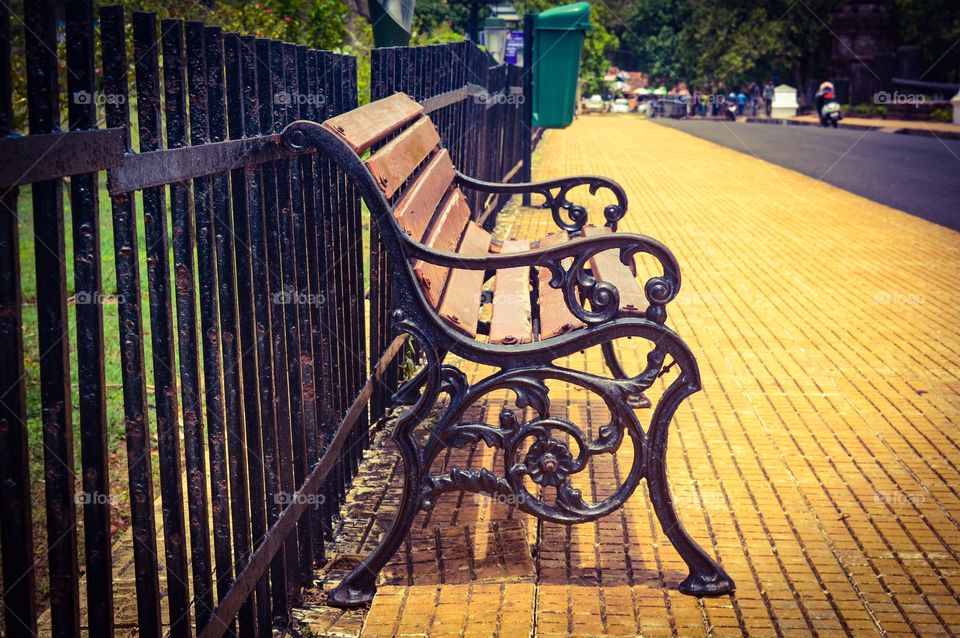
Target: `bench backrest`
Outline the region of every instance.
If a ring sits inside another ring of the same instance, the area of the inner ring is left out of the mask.
[[[365,164],[379,187],[393,208],[393,213],[401,228],[414,239],[434,249],[449,252],[458,252],[469,227],[471,237],[469,250],[473,253],[483,241],[489,246],[491,236],[471,221],[472,215],[465,196],[454,184],[455,170],[448,151],[440,147],[440,136],[429,117],[423,113],[423,107],[405,94],[398,93],[327,120],[323,125],[341,138],[358,154],[373,150]],[[452,269],[417,261],[412,267],[426,299],[435,310],[440,306]]]

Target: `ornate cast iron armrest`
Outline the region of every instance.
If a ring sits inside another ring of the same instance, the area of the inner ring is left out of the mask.
[[[572,234],[578,234],[587,221],[587,212],[585,208],[569,201],[566,196],[571,189],[581,186],[588,186],[592,196],[601,188],[609,189],[616,197],[618,203],[605,206],[604,213],[607,227],[616,230],[618,221],[625,215],[627,208],[627,197],[623,188],[614,181],[598,176],[582,176],[528,183],[496,183],[480,181],[462,174],[458,170],[456,180],[457,184],[466,188],[483,192],[512,194],[533,193],[542,195],[545,199],[541,207],[551,209],[555,223],[561,228]],[[569,220],[564,219],[561,211],[566,211]]]
[[[629,233],[611,233],[584,238],[580,237],[559,245],[525,252],[471,256],[434,250],[404,235],[403,239],[406,256],[442,266],[470,270],[497,270],[519,267],[546,267],[553,273],[549,285],[563,290],[566,305],[575,316],[588,325],[599,325],[616,317],[620,306],[619,290],[609,282],[598,281],[584,271],[591,256],[607,250],[619,250],[621,263],[628,264],[637,253],[650,255],[659,261],[663,269],[662,275],[652,277],[645,283],[644,290],[649,304],[646,310],[646,318],[661,324],[666,320],[665,305],[671,301],[679,291],[681,280],[679,265],[670,250],[660,242],[647,236]],[[584,292],[584,298],[590,301],[590,310],[586,309],[579,298],[578,290]],[[569,265],[563,263],[571,258]]]

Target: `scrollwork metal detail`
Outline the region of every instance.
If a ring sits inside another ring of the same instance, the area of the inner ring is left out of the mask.
[[[440,493],[456,489],[506,496],[520,509],[546,520],[565,523],[593,520],[614,510],[632,493],[642,476],[645,434],[636,416],[628,405],[627,397],[648,388],[656,376],[656,370],[646,370],[636,377],[613,380],[565,368],[551,367],[505,371],[493,375],[454,395],[439,421],[424,453],[425,468],[443,448],[460,447],[481,441],[488,446],[503,449],[507,466],[504,477],[496,477],[488,469],[468,470],[456,467],[445,473],[430,476],[423,482],[420,493],[420,507],[431,508]],[[601,454],[613,454],[626,436],[630,437],[634,447],[633,466],[617,490],[598,503],[588,503],[572,485],[571,476],[585,470],[591,458]],[[578,425],[566,419],[550,415],[548,378],[579,386],[601,397],[610,415],[610,421],[598,428],[593,439]],[[537,416],[525,422],[519,421],[515,412],[507,407],[501,410],[498,425],[462,420],[466,409],[490,392],[504,389],[511,390],[520,409],[530,408]],[[533,493],[525,482],[526,477],[540,488],[540,493]],[[545,499],[544,489],[556,491],[552,502]],[[663,358],[655,358],[652,365],[662,365]]]
[[[537,194],[544,197],[542,208],[551,210],[554,221],[559,227],[573,234],[578,234],[587,223],[588,215],[586,208],[570,201],[567,195],[574,188],[586,186],[591,195],[595,196],[599,189],[606,189],[613,193],[618,203],[607,205],[604,209],[605,226],[614,230],[627,211],[627,194],[620,185],[608,179],[597,176],[579,176],[533,183],[499,184],[476,180],[457,172],[457,183],[464,187],[490,193],[524,193]]]

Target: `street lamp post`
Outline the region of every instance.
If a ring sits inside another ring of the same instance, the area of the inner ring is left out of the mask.
[[[498,63],[502,64],[505,56],[506,44],[508,29],[504,20],[494,17],[488,17],[484,22],[483,35],[484,45],[487,50]]]

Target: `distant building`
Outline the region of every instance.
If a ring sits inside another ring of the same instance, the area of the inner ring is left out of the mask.
[[[895,74],[897,62],[896,49],[896,28],[892,6],[881,2],[869,1],[855,1],[841,6],[832,18],[831,29],[834,35],[830,62],[828,66],[830,78],[835,84],[840,101],[855,104],[871,102],[876,92],[890,90],[891,79]]]

